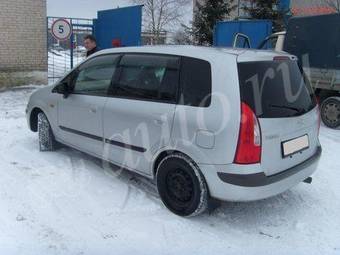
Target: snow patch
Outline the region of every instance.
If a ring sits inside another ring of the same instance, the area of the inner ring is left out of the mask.
[[[25,118],[25,108],[29,97],[35,87],[31,86],[27,89],[0,92],[0,254],[73,254],[250,254],[340,254],[340,179],[339,175],[340,163],[340,131],[322,127],[320,136],[324,151],[312,185],[302,184],[281,195],[261,201],[248,203],[225,203],[213,213],[190,219],[180,218],[169,212],[162,204],[151,181],[125,171],[118,179],[101,168],[101,161],[69,148],[63,148],[55,152],[39,153],[38,135],[28,130]]]

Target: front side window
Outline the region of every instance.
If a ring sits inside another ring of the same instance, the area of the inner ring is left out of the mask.
[[[133,54],[128,54],[123,57],[119,65],[120,69],[119,77],[114,88],[116,96],[127,98],[145,100],[152,100],[168,102],[175,102],[179,78],[179,58],[174,56],[155,55]]]
[[[116,64],[120,56],[114,55],[106,55],[104,56],[100,56],[90,60],[82,65],[78,71],[78,73],[74,83],[73,93],[77,94],[98,95],[106,95],[111,84],[112,79],[116,69]]]

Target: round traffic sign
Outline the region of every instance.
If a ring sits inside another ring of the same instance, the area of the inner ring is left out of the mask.
[[[72,33],[72,27],[70,23],[65,19],[59,19],[53,22],[51,29],[52,34],[57,40],[61,41],[64,41],[69,39]]]

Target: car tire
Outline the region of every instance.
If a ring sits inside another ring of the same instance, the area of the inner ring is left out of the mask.
[[[323,122],[327,127],[335,129],[336,128],[340,127],[340,98],[338,97],[332,97],[328,98],[324,101],[323,102],[321,106],[321,117],[323,121]]]
[[[49,151],[53,151],[56,149],[57,143],[53,134],[53,132],[50,124],[45,114],[43,113],[39,113],[38,116],[38,127],[39,145],[40,151],[44,152]]]
[[[196,164],[189,158],[181,154],[173,154],[164,158],[160,163],[157,170],[156,178],[158,191],[164,205],[172,212],[177,215],[184,217],[192,217],[201,214],[207,210],[209,201],[209,194],[206,182],[201,172]]]

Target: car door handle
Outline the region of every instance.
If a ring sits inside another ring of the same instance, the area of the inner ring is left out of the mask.
[[[90,108],[90,113],[97,113],[97,109],[93,108]]]

